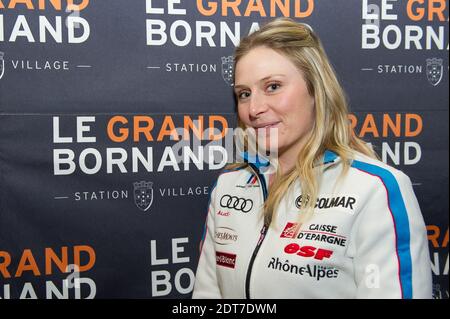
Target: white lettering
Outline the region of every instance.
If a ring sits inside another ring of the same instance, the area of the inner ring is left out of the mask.
[[[56,149],[53,151],[54,171],[54,175],[69,175],[74,173],[75,171],[76,165],[75,167],[74,159],[75,155],[73,151],[69,149]],[[68,165],[68,168],[64,169],[60,167],[63,165]],[[63,155],[66,155],[66,157],[62,158]]]
[[[81,117],[77,117],[77,142],[80,143],[95,143],[96,141],[96,137],[85,137],[83,133],[85,132],[89,132],[90,130],[90,126],[84,125],[87,122],[95,122],[95,117],[91,116],[86,117],[84,116],[79,116]]]
[[[73,142],[73,138],[71,137],[60,137],[60,135],[59,116],[54,116],[53,119],[53,143],[71,143]]]
[[[179,244],[184,243],[188,243],[189,239],[187,237],[185,238],[176,238],[172,239],[172,251],[173,263],[186,263],[190,261],[190,258],[188,257],[180,257],[177,255],[181,252],[184,252],[184,248],[179,246]]]
[[[155,244],[157,244],[156,240],[152,240],[150,241],[151,259],[151,264],[152,266],[157,265],[165,265],[169,263],[169,260],[167,259],[158,259],[157,256],[157,248],[156,250],[157,245]]]
[[[85,174],[91,175],[95,174],[99,172],[102,164],[102,159],[101,155],[99,151],[93,148],[88,148],[83,150],[80,154],[79,162],[80,168]],[[94,167],[90,168],[89,169],[86,165],[86,157],[89,155],[93,155],[95,159]]]
[[[35,41],[30,28],[26,19],[24,15],[19,15],[13,28],[13,30],[9,39],[10,42],[15,42],[18,36],[19,37],[26,37],[29,43],[35,42]]]
[[[68,18],[67,16],[68,38],[68,42],[77,44],[85,42],[89,37],[90,35],[90,27],[88,22],[84,19],[80,17],[73,16],[69,16]],[[83,27],[83,33],[77,37],[76,35],[75,37],[75,29],[79,29],[81,25],[82,29]]]

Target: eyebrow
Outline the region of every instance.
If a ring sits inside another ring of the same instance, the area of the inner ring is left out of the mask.
[[[266,81],[271,78],[274,77],[279,77],[277,76],[284,77],[286,76],[283,74],[272,74],[270,75],[265,77],[257,81],[258,82],[262,82]],[[234,89],[239,89],[244,87],[248,87],[246,85],[238,84],[234,86]]]

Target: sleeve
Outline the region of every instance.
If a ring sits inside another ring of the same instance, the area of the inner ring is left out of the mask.
[[[203,235],[202,241],[200,245],[200,257],[196,273],[193,295],[192,298],[197,299],[218,299],[222,298],[217,278],[216,269],[216,256],[213,235],[214,237],[214,223],[215,201],[216,188],[214,188],[211,194],[210,202],[208,208],[208,212]]]
[[[401,172],[395,174],[390,173],[380,175],[376,181],[376,188],[358,217],[354,243],[354,261],[355,279],[357,287],[357,298],[402,298],[407,299],[418,298],[423,299],[432,297],[432,277],[426,229],[420,209],[409,178]]]

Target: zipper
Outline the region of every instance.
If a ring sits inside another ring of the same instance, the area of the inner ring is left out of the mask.
[[[251,274],[253,266],[255,260],[259,250],[264,240],[267,233],[269,227],[264,224],[260,232],[260,236],[256,246],[254,250],[247,270],[246,281],[245,287],[246,299],[251,299],[250,296],[250,286]],[[263,195],[264,203],[267,198],[267,189],[266,182],[264,178],[264,177],[257,173],[257,169],[251,164],[249,164],[252,169],[257,177],[260,183]]]

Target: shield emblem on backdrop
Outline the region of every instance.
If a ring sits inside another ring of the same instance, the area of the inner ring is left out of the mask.
[[[133,183],[134,189],[133,193],[134,195],[134,201],[136,205],[139,209],[143,211],[147,211],[151,206],[153,201],[153,191],[152,187],[153,183],[151,182],[139,181],[141,182],[137,182]]]
[[[224,80],[228,85],[233,86],[234,84],[234,78],[233,80],[234,74],[234,58],[233,56],[230,56],[226,57],[222,57],[222,76]]]
[[[427,64],[426,67],[426,72],[428,81],[434,86],[437,86],[441,81],[443,77],[443,59],[433,58],[425,60]]]
[[[0,80],[3,76],[4,74],[5,65],[4,58],[4,53],[0,51]]]

